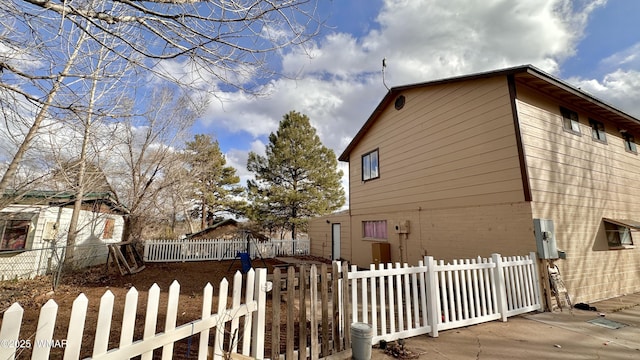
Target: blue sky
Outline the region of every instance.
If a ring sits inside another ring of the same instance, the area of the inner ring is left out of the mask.
[[[562,66],[562,76],[602,77],[613,69],[602,62],[611,55],[632,47],[640,42],[640,25],[635,14],[640,14],[640,1],[630,0],[613,0],[594,10],[590,17],[584,32],[584,36],[577,45],[577,54],[566,61]]]
[[[250,175],[245,168],[248,151],[263,152],[269,133],[275,131],[282,116],[293,109],[308,115],[324,143],[339,155],[385,94],[381,73],[382,58],[387,58],[386,84],[394,86],[526,64],[531,64],[571,83],[636,117],[640,117],[640,47],[640,26],[636,18],[640,11],[640,0],[486,0],[480,1],[458,0],[322,0],[321,14],[327,19],[327,25],[319,36],[309,43],[305,52],[293,49],[283,52],[277,65],[287,77],[275,78],[265,85],[269,95],[257,98],[236,92],[219,94],[225,101],[213,100],[192,132],[212,134],[217,138],[230,164],[236,167],[244,182]]]

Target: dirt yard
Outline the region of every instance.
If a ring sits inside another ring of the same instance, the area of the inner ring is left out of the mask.
[[[79,273],[64,275],[57,289],[52,292],[52,281],[50,277],[42,277],[30,280],[0,282],[0,309],[3,313],[13,302],[18,302],[25,310],[20,339],[31,339],[32,344],[36,328],[40,309],[49,299],[53,299],[59,306],[54,335],[54,340],[66,339],[68,323],[73,302],[79,294],[84,293],[89,300],[89,305],[83,338],[82,357],[90,356],[92,350],[100,299],[108,289],[115,295],[115,302],[109,348],[118,347],[125,295],[134,286],[139,292],[138,308],[134,340],[140,339],[142,335],[148,289],[156,282],[161,289],[160,306],[156,332],[161,332],[164,327],[168,289],[173,280],[177,280],[181,288],[180,293],[177,326],[199,318],[201,313],[203,289],[208,282],[214,286],[213,313],[217,305],[217,297],[220,281],[225,277],[231,284],[234,273],[242,268],[239,261],[222,261],[172,263],[149,263],[144,270],[136,274],[123,276],[114,268],[107,270],[105,266],[96,267]],[[179,359],[197,358],[198,335],[175,344],[174,358]],[[276,259],[264,259],[270,275],[273,271],[273,265],[283,264]],[[53,349],[51,358],[62,358],[62,349]],[[253,260],[253,267],[264,267],[262,260]],[[29,350],[19,355],[19,359],[29,359]],[[266,341],[270,342],[268,330]],[[230,283],[229,293],[232,287]]]

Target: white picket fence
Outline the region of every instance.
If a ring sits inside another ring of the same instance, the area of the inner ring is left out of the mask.
[[[245,303],[241,305],[242,293],[242,274],[236,273],[234,277],[230,304],[228,304],[228,283],[226,279],[222,280],[219,287],[217,314],[211,314],[213,293],[213,287],[208,283],[204,289],[201,318],[176,327],[180,286],[175,280],[169,289],[164,331],[156,334],[157,319],[160,297],[160,288],[155,284],[149,289],[146,309],[143,338],[135,341],[133,339],[138,299],[138,291],[132,287],[126,295],[119,344],[118,348],[108,349],[114,301],[114,294],[108,290],[101,299],[94,342],[91,359],[127,359],[140,355],[142,360],[152,359],[154,349],[162,348],[162,359],[172,359],[174,342],[199,334],[199,342],[197,350],[197,358],[203,360],[208,358],[208,353],[213,352],[212,358],[218,360],[223,359],[225,350],[251,356],[260,359],[264,357],[264,336],[267,282],[265,269],[251,270],[247,274],[244,297]],[[0,360],[13,360],[19,352],[26,348],[32,351],[31,359],[49,359],[51,347],[56,342],[53,337],[58,306],[53,300],[49,300],[41,309],[35,339],[26,340],[19,337],[23,313],[23,308],[16,302],[4,312],[0,334]],[[74,360],[80,357],[88,300],[82,293],[74,301],[64,344],[58,344],[65,348],[63,360]],[[225,345],[225,325],[230,322],[230,331]],[[214,332],[213,348],[209,346],[211,328]],[[237,335],[241,318],[243,320],[242,333]],[[56,339],[65,338],[56,333]]]
[[[145,262],[173,262],[219,260],[226,260],[235,259],[238,252],[246,252],[248,245],[250,258],[272,258],[280,256],[305,255],[310,254],[310,240],[278,240],[272,239],[265,242],[251,241],[240,239],[222,239],[202,240],[186,239],[184,240],[148,240],[144,242],[144,253],[143,257]]]
[[[377,270],[373,264],[369,270],[360,271],[353,265],[350,272],[336,263],[334,275],[333,304],[339,304],[333,318],[336,328],[334,342],[343,339],[345,348],[349,347],[349,325],[355,322],[370,323],[373,328],[373,343],[426,334],[437,337],[439,331],[500,319],[506,321],[507,317],[541,309],[542,301],[536,253],[521,257],[504,257],[494,253],[491,258],[454,261],[450,264],[427,257],[416,266],[383,264]],[[136,288],[130,288],[125,300],[118,348],[108,349],[115,298],[108,290],[101,299],[91,359],[126,359],[141,355],[142,360],[152,359],[155,349],[161,349],[163,359],[172,359],[174,343],[198,334],[197,359],[207,359],[208,353],[213,352],[213,359],[224,359],[226,350],[263,359],[266,315],[266,292],[270,290],[265,269],[252,269],[247,273],[244,294],[241,273],[235,273],[231,295],[226,278],[219,285],[217,313],[211,315],[213,288],[209,283],[204,290],[202,311],[199,319],[176,327],[180,286],[175,280],[169,289],[164,331],[156,333],[161,292],[156,284],[149,289],[142,338],[133,341],[138,295]],[[13,360],[23,346],[32,351],[31,359],[49,359],[53,339],[65,339],[64,360],[76,360],[80,357],[88,303],[87,298],[82,294],[74,300],[66,337],[54,333],[58,305],[51,299],[41,309],[34,341],[19,338],[24,308],[15,303],[4,312],[0,331],[0,359]],[[313,281],[302,281],[308,289],[295,292],[310,292],[310,300],[299,303],[317,305],[316,275]],[[212,328],[213,348],[209,345]]]
[[[506,321],[507,317],[541,309],[542,300],[536,254],[532,252],[529,256],[504,258],[497,253],[488,259],[479,259],[454,260],[450,265],[427,256],[418,266],[381,264],[377,270],[372,264],[370,270],[360,271],[354,265],[347,275],[351,283],[351,322],[363,322],[373,325],[373,343],[383,340],[389,341],[428,333],[434,337],[438,337],[438,331],[466,326],[499,319]]]

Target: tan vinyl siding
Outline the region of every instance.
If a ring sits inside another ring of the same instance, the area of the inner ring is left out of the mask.
[[[340,257],[346,259],[351,259],[350,224],[350,218],[348,212],[340,212],[340,213],[314,218],[309,220],[308,233],[310,241],[311,255],[331,259],[332,243],[332,224],[340,224],[341,241],[340,248]]]
[[[631,232],[636,249],[613,250],[609,248],[602,218],[640,220],[640,157],[626,151],[620,129],[625,123],[630,134],[640,141],[640,121],[533,69],[510,74],[500,74],[466,77],[395,88],[386,96],[341,156],[349,161],[350,213],[342,224],[342,256],[358,266],[368,267],[373,258],[372,247],[376,242],[363,238],[363,221],[387,221],[387,239],[378,240],[389,244],[392,262],[404,261],[413,265],[427,254],[443,260],[484,257],[496,252],[507,256],[525,254],[536,249],[533,225],[534,217],[554,220],[558,247],[566,252],[567,259],[557,261],[573,302],[590,302],[640,290],[640,232]],[[310,227],[317,244],[311,243],[315,253],[330,255],[330,225],[324,220]],[[379,178],[362,182],[361,156],[375,150],[379,153]],[[564,130],[560,106],[578,113],[581,136]],[[607,143],[593,140],[588,118],[604,123]],[[410,221],[409,235],[395,234],[395,225],[402,221]],[[394,108],[394,96],[405,96],[405,105],[400,111]],[[516,106],[517,116],[512,113],[512,105]]]
[[[362,267],[368,267],[372,260],[372,245],[375,241],[362,240],[362,221],[386,220],[388,228],[388,240],[390,244],[392,262],[398,262],[403,260],[409,264],[415,264],[426,255],[445,260],[482,257],[488,257],[493,253],[500,253],[506,255],[521,255],[535,250],[535,243],[533,235],[533,224],[531,220],[531,209],[529,203],[522,202],[510,204],[502,204],[440,209],[420,209],[396,211],[385,208],[374,214],[353,216],[351,234],[353,241],[352,262]],[[402,220],[408,220],[410,224],[410,232],[406,235],[395,234],[395,225]],[[400,251],[401,240],[406,253],[401,258]]]
[[[618,130],[619,126],[605,119],[594,116],[568,104],[561,104],[525,87],[518,89],[518,109],[533,199],[532,207],[533,217],[554,219],[558,247],[567,252],[567,259],[558,262],[570,294],[575,302],[597,300],[640,290],[640,233],[633,233],[633,239],[637,249],[609,250],[602,222],[602,217],[640,220],[640,158],[636,155],[626,152],[622,138]],[[578,112],[582,136],[578,136],[563,129],[559,106]],[[607,144],[593,140],[588,120],[589,116],[605,124]],[[640,134],[632,134],[638,139]]]
[[[407,98],[403,109],[399,111],[392,107],[385,110],[350,154],[350,202],[352,214],[366,214],[378,212],[380,208],[409,209],[420,207],[427,209],[482,205],[486,204],[516,202],[524,199],[508,90],[505,78],[495,78],[433,86],[425,89],[414,89],[402,94]],[[362,182],[361,155],[378,148],[380,178]]]

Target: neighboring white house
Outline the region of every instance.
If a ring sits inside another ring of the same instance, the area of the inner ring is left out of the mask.
[[[73,195],[69,193],[39,191],[26,194],[20,200],[0,210],[0,280],[20,278],[31,278],[54,271],[64,256],[67,237],[73,209]],[[106,263],[108,253],[107,244],[121,241],[124,225],[124,216],[127,210],[119,205],[110,193],[90,193],[85,195],[78,223],[79,232],[76,241],[75,252],[76,266],[83,267]]]

